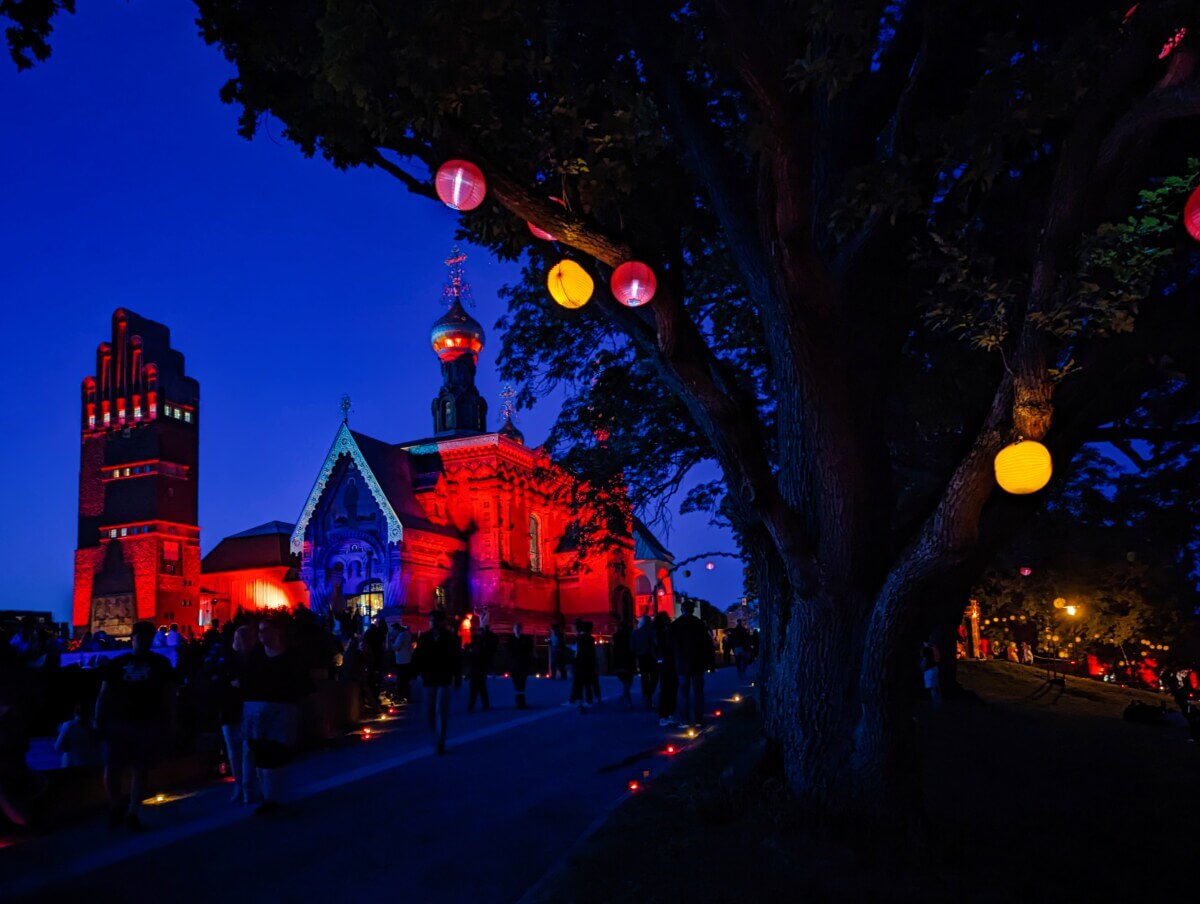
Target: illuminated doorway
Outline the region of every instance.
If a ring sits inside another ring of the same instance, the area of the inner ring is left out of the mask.
[[[382,581],[376,580],[370,580],[361,584],[356,594],[347,598],[347,609],[366,620],[373,619],[378,612],[384,607],[384,586]]]

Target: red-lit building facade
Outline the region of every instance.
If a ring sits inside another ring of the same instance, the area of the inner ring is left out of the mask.
[[[199,383],[185,373],[183,354],[171,347],[168,327],[120,308],[112,315],[112,338],[98,346],[95,374],[82,381],[78,529],[73,596],[73,623],[77,632],[103,630],[116,637],[128,636],[134,620],[196,622],[200,592],[200,552],[197,485],[199,474]]]
[[[462,305],[467,296],[460,255],[454,255],[446,294],[450,310],[432,325],[431,342],[441,364],[442,384],[432,403],[433,435],[413,441],[391,443],[351,430],[347,422],[340,424],[295,526],[276,521],[226,539],[204,559],[204,615],[225,619],[239,607],[250,609],[305,603],[318,613],[353,610],[406,617],[415,624],[434,607],[455,615],[475,614],[500,631],[519,620],[529,630],[542,631],[553,621],[591,620],[600,634],[609,633],[622,618],[674,607],[669,578],[637,605],[633,595],[648,574],[657,577],[669,568],[670,555],[638,521],[605,550],[581,557],[573,542],[572,477],[555,466],[542,449],[530,449],[506,412],[499,431],[487,431],[487,407],[474,382],[485,331]]]

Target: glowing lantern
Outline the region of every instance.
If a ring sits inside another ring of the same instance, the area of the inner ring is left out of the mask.
[[[668,744],[665,750],[665,754],[672,755],[676,753],[677,749],[673,744]]]
[[[438,168],[435,178],[435,190],[440,200],[447,206],[460,211],[469,211],[478,207],[483,201],[486,194],[486,180],[481,170],[473,163],[463,160],[451,160],[444,163]]]
[[[1054,599],[1053,604],[1055,608],[1060,609],[1065,608],[1067,604],[1065,598],[1059,597]]]
[[[722,714],[722,710],[718,709],[713,712],[714,717],[718,717],[719,718]]]
[[[639,782],[635,780],[631,780],[628,784],[629,792],[636,792],[639,788]]]
[[[715,569],[715,563],[710,561],[705,564],[705,569],[711,571]]]
[[[532,223],[527,221],[527,226],[531,233],[537,238],[547,241],[557,241],[556,236],[536,226]],[[560,198],[553,197],[549,199],[565,208],[565,202]]]
[[[584,269],[575,261],[563,259],[550,270],[547,283],[550,294],[560,306],[571,309],[580,308],[588,302],[594,290],[594,282]]]
[[[1025,495],[1037,492],[1047,485],[1052,475],[1052,461],[1049,451],[1040,443],[1033,441],[1019,441],[1007,446],[998,453],[994,462],[995,473],[998,484],[1008,493],[1016,495]]]
[[[657,284],[653,270],[646,264],[635,261],[628,261],[618,266],[611,275],[610,286],[614,297],[623,304],[630,307],[636,307],[649,302],[654,296]]]
[[[1019,569],[1021,575],[1025,577],[1032,575],[1033,569],[1027,566],[1024,566]]]
[[[1186,203],[1183,217],[1186,230],[1193,239],[1200,241],[1200,186],[1191,193]]]
[[[736,703],[741,702],[742,698],[740,694],[734,694],[732,698],[732,701]]]
[[[1077,613],[1077,607],[1074,605],[1066,605],[1065,609],[1068,616],[1075,616]]]

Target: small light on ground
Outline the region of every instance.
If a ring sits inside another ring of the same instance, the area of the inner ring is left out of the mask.
[[[629,791],[634,792],[638,791],[640,787],[639,782],[635,780],[631,780],[628,784]]]
[[[673,745],[669,744],[665,749],[665,753],[669,755],[673,755],[677,752],[677,748]]]
[[[714,717],[720,717],[722,714],[722,710],[718,709],[713,712]]]
[[[739,694],[734,694],[732,697],[732,702],[736,703],[740,703],[742,700],[742,696]]]

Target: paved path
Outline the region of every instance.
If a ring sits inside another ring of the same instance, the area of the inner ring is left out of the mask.
[[[647,781],[675,760],[663,753],[667,743],[688,744],[682,733],[660,729],[652,713],[625,710],[617,700],[616,679],[604,679],[605,705],[586,715],[560,705],[567,692],[566,681],[531,680],[529,711],[513,710],[509,681],[492,681],[493,710],[465,714],[465,688],[456,695],[448,755],[437,758],[415,711],[373,726],[375,737],[303,758],[295,767],[296,809],[278,817],[253,817],[248,808],[228,802],[229,785],[215,784],[188,796],[143,809],[148,831],[133,836],[95,821],[0,849],[0,898],[88,902],[153,897],[176,903],[223,899],[289,901],[372,900],[504,902],[518,900],[627,794],[629,780]],[[707,711],[729,705],[730,694],[744,689],[731,668],[708,676]]]

